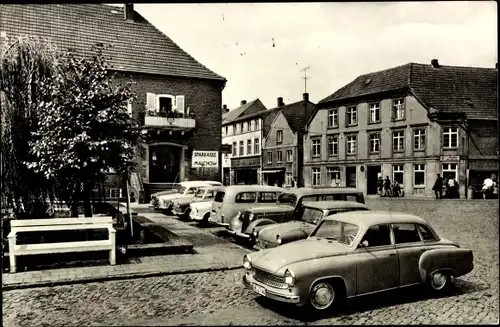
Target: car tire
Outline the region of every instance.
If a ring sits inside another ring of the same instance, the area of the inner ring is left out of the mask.
[[[190,213],[190,209],[188,206],[188,209],[187,207],[181,216],[181,220],[183,221],[187,221],[191,220],[189,218]]]
[[[438,293],[442,293],[449,289],[451,282],[452,277],[451,277],[450,273],[443,271],[438,271],[428,276],[427,280],[427,284],[428,290],[432,293],[436,294]]]
[[[334,307],[340,304],[344,301],[345,297],[345,293],[344,289],[339,282],[334,281],[330,280],[322,280],[315,283],[311,289],[308,300],[308,306],[311,311],[318,313],[322,312],[326,312],[330,310]]]
[[[209,225],[209,221],[210,213],[206,213],[203,217],[201,221],[200,220],[200,224],[204,226],[208,226]]]

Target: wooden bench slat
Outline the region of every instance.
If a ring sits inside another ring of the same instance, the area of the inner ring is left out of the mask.
[[[83,218],[57,218],[39,219],[17,220],[11,220],[11,227],[34,226],[44,226],[63,225],[86,224],[91,224],[112,223],[112,216],[107,216],[103,217]]]
[[[57,253],[78,252],[93,251],[108,250],[112,249],[112,240],[103,240],[101,241],[70,242],[36,244],[18,245],[15,246],[15,255],[25,255],[42,254]]]
[[[44,226],[31,226],[15,227],[11,229],[14,232],[20,232],[41,231],[54,231],[67,230],[90,229],[108,229],[112,228],[112,224],[82,224],[84,225],[78,224],[80,225],[66,225]]]

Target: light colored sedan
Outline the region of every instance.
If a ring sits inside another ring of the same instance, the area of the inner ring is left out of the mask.
[[[348,298],[420,284],[426,285],[430,291],[441,292],[449,286],[452,279],[465,275],[473,270],[473,254],[471,250],[460,246],[456,243],[440,237],[423,218],[407,214],[376,211],[358,211],[346,213],[340,213],[324,218],[307,239],[244,255],[243,264],[246,272],[243,278],[244,285],[260,295],[279,301],[291,303],[301,306],[306,305],[318,311],[323,311]]]

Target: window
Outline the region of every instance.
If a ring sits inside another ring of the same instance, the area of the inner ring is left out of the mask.
[[[110,193],[110,198],[117,199],[122,197],[122,189],[120,188],[111,188],[109,189]]]
[[[329,109],[328,112],[328,128],[333,128],[338,127],[338,109]]]
[[[280,163],[282,162],[282,151],[277,151],[277,162]]]
[[[255,130],[255,120],[252,120],[250,123],[250,129],[251,131]]]
[[[417,242],[421,242],[421,240],[417,229],[415,225],[413,224],[393,224],[393,230],[395,242],[395,244],[410,243]]]
[[[260,139],[256,138],[254,140],[254,154],[259,154],[260,152],[260,145],[259,140]]]
[[[443,178],[455,179],[456,181],[457,177],[457,164],[449,163],[443,163],[442,166],[442,174]]]
[[[357,108],[355,107],[350,107],[346,109],[346,125],[356,125],[357,123]]]
[[[293,181],[293,178],[292,173],[288,172],[287,172],[285,176],[285,183],[287,186],[291,186]]]
[[[281,130],[277,130],[276,133],[276,142],[278,143],[282,143],[283,141],[283,131]]]
[[[236,203],[254,203],[257,197],[255,192],[243,192],[236,195],[235,200]]]
[[[243,156],[244,154],[244,141],[240,141],[239,146],[239,156]]]
[[[424,186],[425,184],[425,165],[423,164],[415,164],[414,167],[414,186]]]
[[[443,148],[457,148],[458,146],[458,128],[444,128],[443,131]]]
[[[259,197],[258,202],[261,203],[276,203],[277,199],[277,196],[275,192],[261,192],[260,194],[259,192]]]
[[[215,196],[214,201],[215,202],[217,202],[222,203],[225,195],[225,192],[221,191],[218,191]]]
[[[338,136],[329,136],[328,143],[328,152],[329,156],[334,156],[338,155]]]
[[[318,138],[314,138],[316,139],[312,139],[312,156],[315,157],[320,157],[321,153],[321,140]]]
[[[241,123],[241,125],[242,133],[247,131],[247,128],[248,126],[246,122],[245,122]]]
[[[399,184],[403,184],[404,178],[404,166],[402,165],[393,165],[392,170],[393,168],[393,181],[397,181]]]
[[[225,126],[225,135],[226,135],[230,134],[228,133],[229,131],[228,126]]]
[[[380,150],[380,133],[376,132],[378,133],[373,133],[369,134],[369,152],[372,153],[378,153]]]
[[[320,168],[312,168],[312,185],[317,186],[317,185],[321,185],[321,175]]]
[[[244,122],[240,123],[240,132],[243,133],[244,132],[243,127],[244,129],[244,123],[242,123]]]
[[[396,152],[402,152],[404,149],[404,131],[393,131],[393,151]]]
[[[393,100],[392,105],[392,116],[394,120],[404,120],[405,118],[405,106],[404,99],[396,99],[398,100]]]
[[[368,247],[385,246],[391,245],[390,229],[389,225],[384,224],[372,226],[367,230],[361,241],[361,242],[368,241]]]
[[[351,155],[356,154],[356,147],[357,139],[356,135],[350,135],[346,137],[347,147],[347,154]]]
[[[238,124],[233,125],[235,126],[235,134],[239,134],[240,132],[240,125]]]
[[[227,126],[230,127],[228,129],[228,133],[229,135],[234,133],[234,126],[232,125]]]
[[[427,241],[436,241],[436,239],[432,232],[431,233],[430,229],[423,225],[417,224],[419,232],[420,230],[420,235],[421,235],[424,242]]]
[[[376,123],[380,122],[380,104],[378,103],[371,103],[373,104],[369,104],[369,123]]]
[[[251,155],[252,153],[252,141],[253,140],[249,139],[247,141],[247,155]]]
[[[287,162],[293,162],[293,154],[292,150],[287,150]]]
[[[258,119],[255,120],[256,130],[259,130],[260,128],[260,120]]]
[[[413,136],[414,134],[414,150],[421,150],[425,149],[426,135],[426,130],[422,128],[418,129],[414,129]]]
[[[340,184],[340,168],[336,167],[328,167],[326,168],[327,186],[339,186]]]
[[[268,151],[270,152],[267,152],[267,162],[268,164],[272,164],[272,152]]]
[[[237,143],[235,142],[233,142],[232,149],[232,156],[237,156]]]

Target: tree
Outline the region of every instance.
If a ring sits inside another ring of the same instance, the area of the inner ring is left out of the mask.
[[[38,114],[37,109],[42,97],[39,82],[54,75],[56,69],[57,51],[53,45],[46,40],[35,37],[22,37],[2,44],[0,63],[0,97],[1,119],[1,164],[2,204],[6,200],[11,204],[17,217],[24,216],[44,216],[47,204],[46,197],[52,197],[52,181],[45,180],[42,174],[29,170],[22,162],[34,160],[29,151],[29,143],[32,138],[31,133],[36,130],[38,122]]]
[[[67,201],[72,205],[72,216],[77,216],[78,202],[83,201],[86,218],[92,216],[91,199],[94,187],[105,180],[107,172],[113,170],[119,173],[127,173],[134,168],[136,152],[140,141],[140,133],[137,125],[128,114],[126,108],[128,102],[133,100],[134,95],[129,85],[115,85],[108,71],[108,59],[102,54],[106,47],[100,43],[93,48],[95,54],[92,58],[78,56],[72,51],[60,56],[57,62],[57,73],[51,78],[46,79],[40,84],[43,100],[38,107],[39,111],[38,130],[32,134],[31,153],[35,159],[26,164],[37,173],[43,173],[47,180],[56,180],[62,185],[67,186]]]

